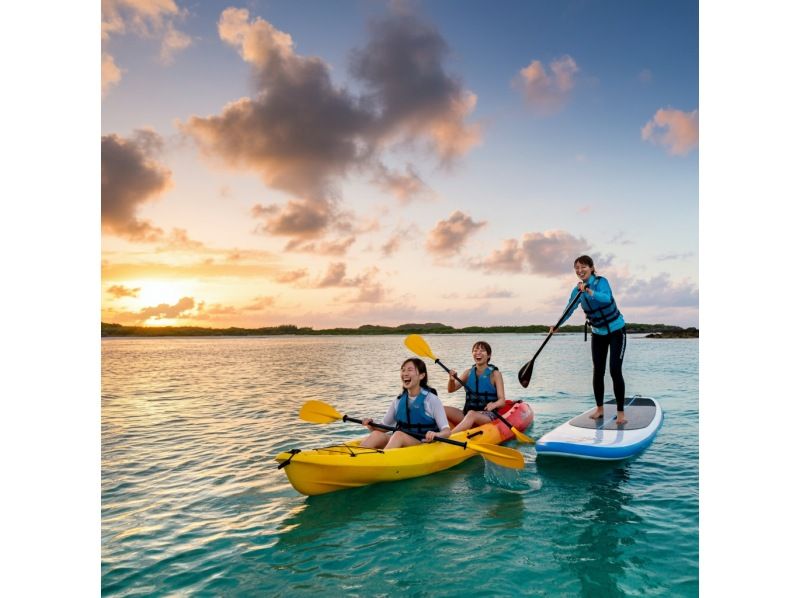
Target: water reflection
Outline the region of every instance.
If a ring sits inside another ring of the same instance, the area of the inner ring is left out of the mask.
[[[552,459],[538,465],[540,473],[553,476],[548,482],[553,486],[560,486],[559,492],[575,498],[577,485],[583,487],[580,494],[586,496],[586,500],[578,505],[564,505],[564,523],[560,526],[555,545],[554,557],[564,570],[573,574],[580,584],[580,595],[585,596],[595,596],[622,597],[627,595],[620,584],[629,563],[625,560],[630,546],[636,543],[638,529],[643,519],[627,508],[632,496],[625,490],[630,478],[630,462],[614,463]]]

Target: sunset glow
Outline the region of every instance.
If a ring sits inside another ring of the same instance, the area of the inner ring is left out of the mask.
[[[677,3],[664,15],[653,4],[632,2],[615,7],[589,3],[565,14],[558,4],[509,3],[502,12],[462,4],[253,2],[243,5],[177,2],[151,6],[137,2],[103,3],[102,208],[102,321],[129,325],[270,326],[285,324],[319,327],[438,322],[456,326],[549,323],[561,312],[573,281],[572,260],[583,252],[594,256],[600,272],[611,280],[627,321],[698,325],[698,151],[697,14],[693,3]],[[600,18],[628,34],[611,36],[595,26]]]

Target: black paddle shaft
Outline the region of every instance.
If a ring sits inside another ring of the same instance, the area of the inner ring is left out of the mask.
[[[465,442],[461,442],[442,437],[436,437],[436,441],[459,446],[465,449],[469,448]],[[393,432],[398,430],[397,428],[373,422],[369,426],[380,429]],[[341,419],[346,422],[351,422],[358,423],[363,425],[362,420],[345,415]],[[421,440],[425,438],[425,435],[420,434],[405,430],[400,430],[417,439]]]
[[[527,388],[531,378],[533,366],[535,360],[553,335],[555,330],[562,324],[565,316],[579,300],[583,291],[579,291],[567,307],[559,320],[553,327],[553,331],[550,332],[531,360],[525,364],[519,373],[518,378],[523,387]]]

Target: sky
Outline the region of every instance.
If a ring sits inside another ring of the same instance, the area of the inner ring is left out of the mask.
[[[578,255],[589,254],[610,283],[626,322],[699,325],[698,210],[698,6],[696,2],[503,2],[502,9],[490,2],[265,1],[188,3],[177,0],[107,0],[102,2],[101,145],[102,321],[128,325],[271,326],[290,324],[319,328],[435,321],[455,326],[551,324],[559,318],[575,279],[571,264]]]

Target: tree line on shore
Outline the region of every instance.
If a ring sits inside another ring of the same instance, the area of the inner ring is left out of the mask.
[[[314,335],[345,335],[442,334],[465,333],[474,334],[497,333],[546,333],[550,330],[548,325],[506,326],[471,326],[458,328],[439,323],[416,324],[412,323],[397,326],[363,325],[356,328],[347,328],[341,327],[316,330],[310,327],[300,327],[293,325],[283,325],[270,327],[252,328],[231,327],[227,328],[213,328],[186,326],[127,326],[115,323],[101,323],[101,337],[138,337],[237,336]],[[626,330],[630,333],[645,333],[654,338],[695,338],[699,336],[699,329],[659,324],[645,324],[627,323]],[[559,332],[584,332],[584,325],[568,325],[560,327]]]

